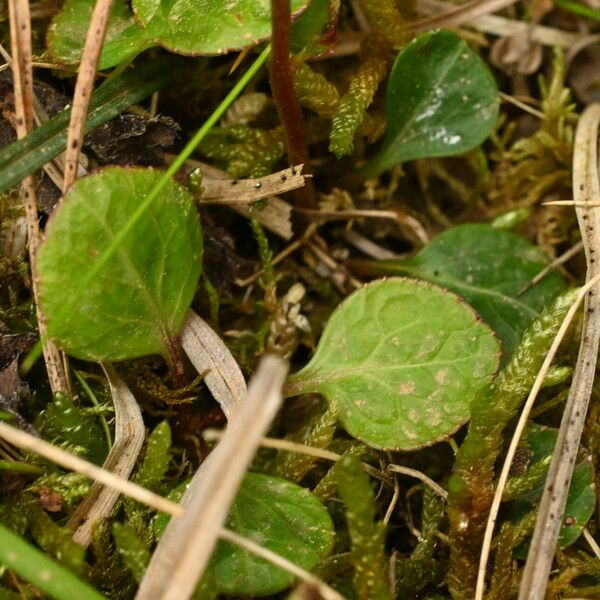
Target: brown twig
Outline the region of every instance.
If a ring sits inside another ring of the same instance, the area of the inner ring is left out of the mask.
[[[84,47],[73,98],[71,117],[69,128],[65,158],[65,170],[63,187],[64,194],[76,179],[80,151],[83,141],[85,123],[93,89],[99,59],[106,32],[107,25],[112,9],[114,0],[97,0],[92,15]]]
[[[301,164],[308,165],[308,152],[304,129],[303,117],[293,84],[292,67],[290,60],[291,21],[290,0],[271,0],[272,18],[272,45],[270,79],[273,96],[284,130],[288,158],[290,165]],[[304,187],[294,191],[294,196],[297,206],[308,209],[316,208],[316,200],[312,180],[308,178]]]
[[[33,76],[31,58],[31,28],[28,0],[9,0],[9,13],[11,37],[13,83],[14,87],[16,126],[17,139],[23,139],[33,127]],[[46,323],[38,303],[37,267],[36,262],[40,237],[36,199],[34,176],[29,175],[22,182],[25,212],[27,223],[29,254],[33,294],[41,339],[46,339]],[[70,389],[65,363],[65,358],[56,345],[47,340],[42,347],[50,385],[53,393],[59,392],[68,393]]]

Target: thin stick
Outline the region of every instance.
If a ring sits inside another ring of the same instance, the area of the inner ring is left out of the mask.
[[[268,437],[262,437],[260,441],[260,446],[263,447],[298,453],[335,462],[341,459],[341,455],[324,449],[302,444],[288,440]],[[225,435],[225,432],[217,429],[207,429],[202,432],[202,436],[206,441],[211,442],[219,440]]]
[[[544,598],[566,502],[594,380],[600,339],[600,297],[599,290],[589,291],[586,298],[581,339],[577,363],[542,496],[526,564],[523,571],[519,600],[540,600]],[[576,203],[600,200],[600,182],[598,168],[598,138],[600,122],[600,104],[592,104],[586,108],[579,121],[575,139],[573,166],[573,190]],[[588,281],[595,281],[600,271],[600,211],[576,206],[576,211],[586,255]]]
[[[181,517],[184,511],[184,507],[158,495],[138,485],[116,475],[27,433],[0,421],[0,437],[17,447],[34,452],[47,459],[66,468],[87,476],[102,484],[112,488],[145,505],[175,517]],[[322,581],[283,557],[225,528],[219,528],[219,536],[280,567],[302,580],[317,586],[323,598],[334,600],[343,600],[345,599]]]
[[[476,591],[474,600],[482,600],[485,589],[485,575],[490,552],[493,533],[506,483],[508,479],[513,460],[531,411],[551,364],[573,318],[589,290],[600,281],[600,275],[581,288],[574,302],[568,311],[540,369],[525,403],[518,422],[512,437],[498,482],[488,518],[481,551]]]
[[[597,559],[600,559],[600,547],[587,528],[588,527],[583,527],[583,535],[587,542],[590,547],[594,553]]]
[[[467,23],[476,30],[498,36],[507,36],[525,34],[533,42],[538,42],[544,45],[572,49],[579,45],[587,43],[592,36],[562,30],[555,28],[502,17],[494,14],[487,13]],[[417,0],[417,11],[424,14],[431,14],[436,15],[455,8],[451,3],[438,0]]]
[[[249,539],[241,536],[228,529],[221,528],[220,533],[221,538],[249,551],[253,554],[262,558],[294,575],[303,581],[314,586],[324,600],[345,600],[345,598],[332,588],[320,579],[290,561],[266,548],[261,546]]]
[[[35,453],[67,469],[83,474],[104,485],[115,489],[133,499],[157,510],[176,516],[180,516],[184,512],[182,507],[142,487],[61,449],[32,435],[0,421],[0,436],[15,446]]]
[[[33,128],[33,74],[31,64],[31,30],[28,0],[9,0],[9,7],[11,38],[11,49],[13,54],[12,67],[14,87],[16,126],[17,139],[23,139]],[[40,237],[36,200],[35,183],[33,176],[29,175],[22,182],[28,237],[28,245],[33,294],[40,335],[42,339],[46,338],[46,322],[39,306],[38,297],[37,257]],[[70,387],[63,356],[55,344],[47,340],[43,345],[43,354],[52,393],[62,392],[69,393]]]
[[[446,501],[449,493],[438,484],[426,475],[418,470],[394,464],[390,464],[386,467],[388,471],[405,475],[418,479],[428,486],[439,496]]]
[[[533,108],[511,95],[500,92],[499,91],[499,95],[501,99],[516,106],[522,110],[536,117],[542,121],[545,117],[544,113]]]
[[[523,294],[532,287],[536,285],[549,274],[549,273],[565,263],[573,257],[583,250],[583,242],[580,241],[555,259],[537,274],[533,277],[531,281],[518,291],[518,296]]]
[[[563,206],[586,207],[588,208],[600,206],[600,202],[588,202],[590,203],[580,202],[576,203],[575,201],[571,200],[557,200],[553,201],[547,201],[542,203],[543,206]]]
[[[94,85],[97,68],[106,32],[108,21],[112,11],[114,0],[96,0],[87,34],[74,93],[65,157],[65,165],[63,187],[64,194],[76,179],[80,150],[83,143],[85,123]]]
[[[271,263],[274,266],[278,264],[287,257],[307,242],[317,229],[317,225],[315,223],[311,223],[304,232],[303,235],[290,244],[273,259]],[[265,269],[261,269],[244,280],[236,280],[235,282],[238,287],[245,287],[258,279],[263,273]]]
[[[233,415],[223,439],[196,472],[181,500],[186,509],[181,518],[169,523],[153,555],[136,595],[136,600],[184,600],[190,597],[207,565],[232,502],[262,437],[278,410],[282,400],[281,389],[289,366],[277,357],[267,355],[263,358],[249,385],[247,398]]]
[[[471,0],[471,1],[442,13],[432,16],[419,19],[408,23],[407,27],[415,33],[426,31],[439,27],[444,27],[446,28],[455,27],[474,20],[482,16],[490,14],[508,7],[516,3],[517,0]]]

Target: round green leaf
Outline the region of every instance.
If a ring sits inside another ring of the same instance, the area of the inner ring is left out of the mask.
[[[258,543],[262,546],[283,556],[306,570],[312,569],[322,558],[330,553],[334,539],[333,525],[327,511],[318,499],[307,490],[284,479],[258,474],[248,473],[229,512],[226,526],[241,535]],[[225,541],[220,541],[212,560],[212,566],[220,593],[238,596],[263,596],[276,593],[290,586],[294,579],[292,575],[244,550]]]
[[[371,177],[403,162],[419,158],[456,155],[468,151],[481,143],[489,134],[495,125],[498,114],[498,94],[496,84],[490,71],[485,64],[469,47],[466,42],[450,31],[438,30],[420,35],[400,51],[391,72],[388,84],[386,104],[387,132],[380,151],[363,172],[364,176]]]
[[[79,291],[77,285],[83,274],[89,272],[95,263],[132,219],[137,208],[161,178],[161,172],[150,169],[130,169],[113,167],[78,180],[65,197],[49,225],[47,238],[40,248],[38,259],[40,302],[48,324],[48,335],[70,354],[82,359],[98,361],[115,361],[153,354],[168,356],[195,292],[201,269],[202,240],[197,211],[187,190],[171,181],[141,218],[130,229],[93,281],[83,290]]]
[[[158,42],[166,48],[178,53],[194,55],[218,55],[254,44],[269,37],[271,33],[271,19],[270,0],[205,0],[201,2],[194,0],[133,0],[132,5],[136,16],[145,28],[152,23],[162,30]],[[291,8],[294,13],[298,13],[306,7],[308,0],[292,0]]]
[[[379,274],[407,275],[432,282],[454,292],[466,300],[496,332],[502,343],[506,356],[510,355],[535,316],[565,288],[564,278],[557,272],[553,272],[523,294],[519,293],[548,263],[548,259],[542,251],[518,235],[483,224],[467,224],[450,228],[435,238],[414,257],[408,259],[381,261],[372,264],[374,271]]]
[[[136,23],[131,11],[124,0],[115,0],[111,17],[109,21],[106,36],[101,55],[99,67],[105,69],[112,67],[136,55],[146,49],[155,45],[160,29],[154,24],[150,27],[142,28]],[[48,47],[51,54],[59,61],[69,64],[77,64],[81,58],[82,50],[94,6],[96,0],[68,0],[60,11],[54,18],[48,30]]]
[[[287,391],[291,394],[319,392],[332,404],[347,431],[373,447],[387,449],[413,449],[428,445],[448,437],[468,419],[471,402],[477,393],[490,382],[499,362],[499,345],[489,327],[480,321],[472,309],[454,294],[432,285],[410,279],[392,278],[373,282],[355,292],[339,305],[328,321],[314,356],[304,369],[290,378]]]

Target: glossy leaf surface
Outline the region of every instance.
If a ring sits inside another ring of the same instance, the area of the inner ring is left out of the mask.
[[[400,51],[391,72],[387,87],[386,106],[387,128],[386,135],[379,152],[363,171],[364,176],[373,177],[390,168],[406,161],[420,158],[457,155],[477,146],[489,135],[495,124],[498,116],[498,92],[493,76],[483,61],[469,47],[466,42],[450,31],[439,30],[421,34]]]

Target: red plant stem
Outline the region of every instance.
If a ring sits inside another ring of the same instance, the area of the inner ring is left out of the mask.
[[[305,164],[304,172],[309,174],[308,161],[308,151],[304,131],[303,117],[293,85],[292,67],[290,61],[291,17],[290,0],[271,0],[272,20],[272,47],[270,77],[273,96],[284,130],[287,153],[290,165]],[[316,202],[314,189],[311,178],[307,178],[306,183],[304,187],[294,191],[294,197],[298,207],[307,209],[316,208]]]

